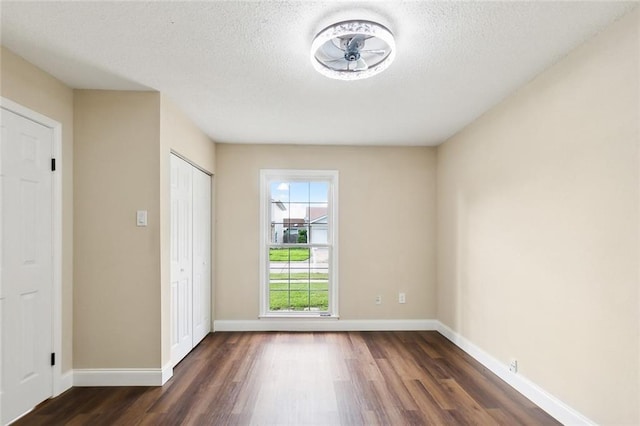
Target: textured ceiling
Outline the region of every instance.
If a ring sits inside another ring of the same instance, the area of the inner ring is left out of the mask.
[[[168,96],[215,141],[231,143],[269,143],[379,145],[435,145],[444,141],[564,55],[634,7],[637,2],[439,2],[423,1],[355,2],[317,1],[101,2],[21,2],[1,1],[2,44],[74,88],[157,90]],[[308,56],[313,37],[326,26],[347,19],[366,19],[380,22],[396,34],[397,58],[388,70],[370,79],[346,82],[329,79],[314,71]]]

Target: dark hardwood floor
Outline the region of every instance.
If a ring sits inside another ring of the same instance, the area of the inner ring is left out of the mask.
[[[219,332],[208,336],[174,370],[174,376],[164,387],[129,387],[73,388],[57,398],[46,401],[15,425],[335,425],[420,425],[433,424],[520,425],[558,424],[555,420],[518,393],[446,339],[436,332],[328,332],[296,333],[274,332],[228,333]]]

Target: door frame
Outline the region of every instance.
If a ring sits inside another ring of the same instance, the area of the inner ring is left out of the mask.
[[[62,151],[62,124],[48,117],[4,97],[0,97],[0,107],[51,129],[53,134],[52,149],[52,155],[56,160],[56,170],[52,176],[52,294],[52,350],[56,355],[56,362],[53,367],[51,397],[57,396],[69,388],[72,380],[66,380],[70,383],[64,383],[62,375],[62,361],[63,357],[62,340],[62,172],[63,168]]]

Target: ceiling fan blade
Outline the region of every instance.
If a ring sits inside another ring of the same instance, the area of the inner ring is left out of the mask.
[[[345,52],[345,50],[338,41],[338,39],[336,38],[332,38],[331,40],[331,44],[342,52]]]
[[[384,50],[380,50],[377,49],[373,50],[362,50],[359,52],[364,53],[368,53],[382,55],[386,54],[386,51]]]
[[[349,62],[347,61],[343,58],[338,58],[331,60],[323,61],[323,64],[329,68],[334,70],[339,71],[349,70]]]
[[[344,56],[344,51],[335,46],[335,44],[330,41],[328,41],[321,46],[318,50],[316,54],[325,58],[330,59],[338,58]]]
[[[356,65],[354,69],[354,71],[363,71],[368,69],[368,65],[367,64],[363,59],[359,59],[356,63]]]

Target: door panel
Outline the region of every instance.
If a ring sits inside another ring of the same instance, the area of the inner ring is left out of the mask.
[[[172,359],[174,366],[193,348],[192,307],[192,202],[192,166],[176,156],[171,155],[171,231],[171,256],[172,318]]]
[[[2,333],[1,405],[2,423],[8,422],[23,414],[52,395],[52,368],[50,364],[50,354],[52,350],[52,287],[53,283],[52,256],[52,178],[49,166],[52,151],[53,135],[52,130],[2,108],[2,131],[0,171],[1,187],[1,224],[0,298]]]
[[[211,324],[211,177],[175,155],[171,155],[171,280],[172,360],[175,365],[210,332]]]
[[[194,339],[193,346],[197,345],[210,331],[211,327],[211,177],[198,169],[193,168],[193,297],[193,317]]]

